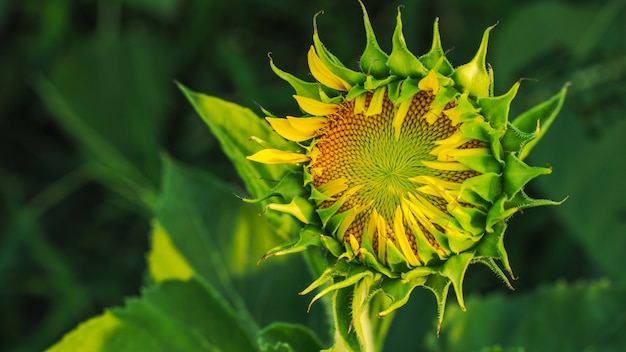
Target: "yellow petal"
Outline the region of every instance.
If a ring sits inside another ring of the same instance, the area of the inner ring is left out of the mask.
[[[377,214],[378,213],[373,213],[372,216],[376,215],[377,219],[377,224],[378,246],[377,250],[378,254],[378,258],[381,263],[386,263],[386,252],[387,230],[387,225],[385,219]]]
[[[431,176],[420,175],[415,177],[409,178],[410,181],[426,185],[437,185],[442,187],[446,189],[460,189],[461,185],[462,184],[454,182],[442,180]]]
[[[360,209],[357,207],[353,207],[348,210],[347,209],[347,214],[338,228],[336,234],[337,238],[344,238],[344,236],[347,230],[353,222],[356,217],[360,212]]]
[[[359,251],[359,247],[360,247],[359,243],[355,237],[354,235],[350,234],[349,237],[349,242],[351,247],[355,253],[358,253]]]
[[[356,114],[360,114],[364,112],[365,110],[365,105],[367,94],[361,94],[354,99],[355,103],[354,104],[354,113]]]
[[[422,197],[418,194],[409,194],[409,200],[408,204],[413,213],[423,225],[427,227],[432,226],[432,219],[440,218],[446,219],[449,217],[438,208],[434,206],[431,202]]]
[[[293,128],[302,132],[311,132],[316,131],[326,126],[329,120],[325,117],[299,117],[287,116],[286,118],[293,127]]]
[[[350,84],[345,81],[331,72],[323,63],[319,58],[316,53],[313,45],[311,45],[310,49],[307,56],[308,60],[308,64],[312,74],[317,81],[328,87],[338,90],[343,91],[347,91],[351,89]]]
[[[437,155],[437,161],[455,161],[457,156],[482,156],[491,155],[490,149],[486,148],[469,148],[463,149],[450,148],[446,149],[441,149]]]
[[[327,120],[326,118],[297,118],[288,116],[287,118],[278,118],[266,117],[266,119],[277,133],[288,140],[299,142],[307,140],[317,136],[320,128],[324,126]]]
[[[307,113],[316,116],[327,116],[332,114],[338,111],[340,107],[336,104],[326,104],[314,99],[296,95],[293,96],[296,100],[301,109]]]
[[[398,109],[395,113],[392,125],[394,127],[395,135],[395,139],[398,140],[400,135],[401,129],[402,124],[412,103],[412,98],[406,100],[401,103]]]
[[[393,226],[396,237],[397,242],[401,250],[408,262],[412,266],[417,266],[420,264],[413,250],[408,241],[403,223],[403,220],[401,208],[398,206],[395,213],[394,222]]]
[[[440,87],[438,79],[435,70],[431,70],[426,76],[419,81],[418,86],[420,90],[429,91],[431,91],[435,96],[438,92]]]
[[[310,158],[306,155],[298,153],[285,151],[276,149],[264,149],[252,155],[247,157],[247,159],[258,162],[268,164],[273,164],[292,163],[296,164],[308,161]]]
[[[385,93],[385,86],[382,87],[378,88],[374,91],[374,92],[370,101],[370,103],[367,111],[364,115],[369,116],[377,115],[382,113],[382,109],[383,101]]]
[[[422,160],[422,164],[430,168],[447,171],[462,171],[473,170],[467,166],[464,165],[457,162],[448,162],[432,161],[428,161]]]
[[[314,137],[314,133],[308,133],[296,130],[288,120],[284,118],[276,118],[266,117],[266,119],[277,133],[286,139],[292,141],[301,142],[310,139]]]
[[[348,188],[347,179],[343,177],[336,179],[331,181],[318,187],[317,187],[320,192],[326,196],[331,197],[339,193],[344,191]]]

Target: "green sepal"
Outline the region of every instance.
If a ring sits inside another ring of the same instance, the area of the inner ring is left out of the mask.
[[[492,90],[491,84],[493,81],[490,72],[487,71],[486,56],[490,31],[496,26],[490,26],[484,31],[481,43],[474,58],[469,62],[459,67],[452,73],[452,77],[457,84],[459,91],[467,91],[472,97],[489,97]]]
[[[464,251],[468,250],[474,247],[475,243],[480,239],[480,237],[476,237],[465,234],[461,232],[452,232],[447,234],[450,246],[454,253],[460,253]]]
[[[491,143],[495,139],[498,137],[493,136],[494,131],[492,127],[481,117],[469,122],[463,123],[460,127],[460,132],[463,137],[470,139],[476,139],[482,141]]]
[[[398,275],[390,270],[391,269],[379,261],[377,256],[374,252],[366,251],[361,248],[359,253],[360,257],[359,259],[368,267],[376,271],[381,273],[390,278],[398,277]]]
[[[409,99],[412,99],[414,95],[420,91],[418,86],[419,82],[417,79],[410,78],[406,78],[408,79],[403,80],[401,84],[400,95],[394,103],[397,104],[401,103]]]
[[[360,2],[363,14],[364,26],[366,34],[366,46],[360,60],[360,65],[362,72],[364,72],[377,78],[383,78],[389,75],[389,69],[386,64],[389,57],[380,47],[378,43],[365,7],[361,0]]]
[[[519,81],[512,86],[508,92],[500,96],[494,97],[481,97],[476,100],[481,110],[482,114],[496,131],[498,131],[499,138],[505,134],[508,122],[508,117],[511,103],[518,91],[520,85]]]
[[[476,120],[476,118],[480,116],[479,110],[472,102],[469,98],[469,94],[466,92],[459,96],[456,101],[457,105],[450,111],[457,110],[461,113],[459,117],[459,123],[466,123],[471,122]]]
[[[375,75],[368,74],[368,75],[364,83],[364,88],[369,91],[371,91],[383,86],[385,86],[394,81],[398,81],[399,77],[394,75],[386,76],[383,78],[379,79],[374,76]]]
[[[506,274],[502,270],[497,264],[493,258],[487,257],[475,257],[472,259],[472,263],[479,263],[483,264],[492,270],[493,273],[504,282],[507,287],[512,290],[515,290]]]
[[[485,234],[475,248],[475,258],[492,258],[500,260],[504,268],[509,274],[512,277],[514,277],[509,261],[507,252],[504,246],[504,233],[506,228],[506,224],[503,220],[494,225],[492,231]]]
[[[362,262],[367,266],[377,271],[382,273],[388,277],[397,277],[398,275],[393,272],[385,264],[380,262],[373,248],[372,240],[368,235],[363,235],[361,240],[359,251],[358,255],[361,262]],[[366,225],[363,231],[363,234],[368,234],[368,225]],[[347,250],[352,250],[349,244],[346,244]]]
[[[314,31],[313,40],[315,49],[318,56],[324,65],[333,73],[346,81],[352,85],[362,84],[366,80],[366,75],[363,73],[354,71],[344,66],[339,59],[332,54],[323,44],[320,40],[316,22],[317,14],[314,17]]]
[[[427,279],[427,275],[419,277],[406,281],[399,279],[383,279],[381,286],[383,292],[392,302],[386,306],[385,309],[377,313],[378,317],[383,317],[403,306],[407,303],[414,288],[419,286],[423,286]]]
[[[536,130],[531,133],[527,133],[520,130],[516,128],[516,127],[509,123],[506,131],[504,135],[501,140],[502,146],[505,152],[513,152],[519,156],[526,145],[531,141],[536,138],[540,127],[537,120]]]
[[[403,77],[407,77],[420,78],[425,76],[429,72],[420,61],[409,50],[402,32],[402,24],[400,7],[398,9],[396,26],[392,38],[392,51],[387,62],[391,74]]]
[[[462,286],[466,271],[475,253],[474,251],[468,251],[452,256],[442,265],[441,274],[449,279],[452,283],[460,308],[464,311],[466,310],[464,302],[463,291]]]
[[[327,201],[333,200],[333,198],[325,195],[316,188],[317,187],[311,186],[311,194],[309,198],[315,202],[315,204],[319,206],[322,202]]]
[[[568,85],[565,85],[558,93],[548,100],[521,114],[513,120],[512,125],[521,131],[529,133],[538,127],[538,131],[535,139],[523,146],[519,154],[519,159],[524,160],[525,158],[535,145],[543,136],[551,125],[562,107],[567,91]]]
[[[426,236],[419,235],[418,229],[411,226],[411,231],[415,234],[415,238],[416,244],[419,249],[419,255],[424,264],[428,265],[434,262],[439,262],[445,259],[445,255],[436,250],[432,245],[425,237]],[[448,245],[446,236],[440,236],[436,238],[436,242],[443,248],[446,253],[450,253],[451,251]],[[444,242],[439,242],[440,238]]]
[[[294,197],[291,202],[287,203],[271,203],[266,205],[266,210],[269,209],[289,214],[296,218],[298,220],[305,224],[309,224],[317,220],[315,213],[315,208],[313,204],[307,199],[302,197]]]
[[[320,240],[324,248],[326,248],[333,256],[337,258],[341,256],[343,254],[344,250],[344,249],[341,243],[340,243],[331,236],[326,236],[322,234],[320,234]]]
[[[403,81],[399,80],[396,80],[389,83],[387,88],[388,92],[388,96],[391,102],[395,104],[397,100],[400,95],[401,85]]]
[[[505,156],[505,162],[503,182],[503,191],[508,195],[509,199],[513,198],[529,181],[541,175],[550,174],[551,170],[550,168],[538,167],[531,167],[522,161],[512,153],[507,153]]]
[[[340,263],[346,262],[343,260],[324,271],[321,276],[301,292],[298,294],[305,295],[318,288],[332,281],[330,285],[326,286],[313,297],[309,305],[309,310],[314,303],[322,297],[331,292],[354,285],[367,276],[373,277],[374,273],[364,266],[358,265],[353,266],[347,270],[343,270],[342,268],[337,268]],[[343,280],[333,280],[338,277],[343,277]]]
[[[445,311],[445,307],[448,293],[451,282],[447,277],[435,274],[437,275],[432,275],[427,278],[426,282],[423,286],[431,291],[435,296],[437,303],[437,314],[438,318],[437,331],[438,336],[442,324]]]
[[[312,246],[320,247],[322,243],[320,239],[321,235],[321,231],[316,227],[307,225],[300,231],[298,238],[276,247],[268,251],[259,261],[260,262],[274,256],[279,256],[301,252]]]
[[[521,189],[514,197],[506,202],[505,207],[511,208],[524,209],[541,206],[554,206],[561,205],[567,198],[561,201],[555,201],[547,199],[535,199],[530,197]]]
[[[326,227],[331,219],[337,212],[345,202],[347,199],[346,197],[342,197],[336,202],[332,205],[328,207],[324,208],[318,208],[316,211],[318,214],[321,220],[324,227]]]
[[[337,91],[320,84],[318,87],[320,99],[321,102],[327,104],[340,104],[342,103],[344,99],[343,95],[339,94],[337,94],[338,92]],[[334,95],[333,97],[329,97],[325,90],[325,89],[329,91]]]
[[[445,57],[445,53],[442,47],[438,24],[439,22],[439,18],[436,18],[433,27],[433,37],[431,47],[428,53],[425,54],[419,58],[420,62],[428,69],[430,70],[436,67],[437,68],[437,72],[443,75],[448,76],[454,71],[453,67],[450,63]]]
[[[397,248],[390,239],[387,239],[386,246],[386,254],[387,264],[393,272],[405,272],[409,270],[408,262],[406,258]]]
[[[479,209],[461,206],[457,204],[449,204],[447,211],[458,221],[461,228],[469,233],[473,236],[478,236],[484,232],[484,227],[486,220],[486,212]],[[467,248],[460,250],[455,250],[452,240],[455,238],[448,234],[449,243],[452,250],[457,253],[467,249]],[[478,239],[466,235],[463,235],[473,242],[477,241]]]
[[[427,114],[433,114],[437,116],[440,116],[447,104],[452,100],[456,98],[460,94],[454,88],[450,88],[443,86],[441,86],[439,91],[431,103],[430,107]]]
[[[367,88],[366,90],[362,85],[354,85],[347,94],[345,98],[346,101],[350,101],[355,99],[359,96],[368,92]]]
[[[319,84],[315,82],[307,82],[300,79],[291,74],[284,71],[280,69],[273,63],[273,60],[270,56],[270,66],[274,73],[289,84],[295,91],[297,95],[317,100],[320,100],[319,88]]]
[[[300,295],[305,295],[311,292],[317,288],[322,286],[328,283],[333,281],[335,277],[343,277],[347,276],[350,270],[351,266],[345,259],[341,259],[333,264],[329,263],[327,267],[321,275],[308,286],[298,294]]]
[[[402,283],[409,283],[416,280],[421,279],[425,280],[430,276],[439,272],[440,268],[439,266],[419,266],[401,275]]]
[[[488,211],[487,215],[487,219],[485,227],[486,231],[489,233],[494,231],[494,226],[501,222],[505,221],[507,219],[516,212],[519,210],[516,208],[512,208],[506,207],[506,203],[508,199],[504,193],[494,202],[492,206]]]
[[[485,173],[465,180],[461,187],[461,201],[465,201],[469,199],[473,199],[473,197],[467,197],[466,195],[468,191],[476,194],[485,200],[492,203],[496,201],[497,197],[499,197],[502,191],[502,186],[501,175],[497,173]],[[480,205],[472,201],[471,204]]]
[[[340,233],[341,225],[347,221],[345,220],[355,212],[357,212],[356,208],[351,208],[335,215],[331,216],[329,220],[325,226],[335,237],[339,239],[343,238],[344,233]],[[342,204],[344,202],[339,202]]]
[[[306,191],[303,185],[303,176],[301,172],[288,172],[280,179],[276,185],[265,193],[256,198],[241,198],[244,202],[251,203],[259,203],[272,197],[277,196],[286,201],[291,201],[295,198],[305,196]]]
[[[502,167],[500,163],[491,155],[476,155],[474,156],[455,156],[455,161],[467,166],[476,171],[482,174],[489,173],[501,173]]]

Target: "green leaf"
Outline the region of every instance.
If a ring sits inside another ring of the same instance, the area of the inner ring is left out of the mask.
[[[279,181],[284,174],[290,170],[290,166],[284,165],[271,165],[254,162],[245,158],[262,149],[259,145],[250,141],[251,135],[271,144],[277,145],[286,144],[285,140],[271,130],[270,125],[246,108],[237,105],[217,98],[194,92],[179,83],[179,88],[187,98],[218,140],[222,149],[232,162],[253,198],[259,197],[267,193],[273,186],[272,181]],[[293,226],[290,222],[288,215],[268,211],[266,218],[274,224],[285,226],[285,233],[293,233]],[[264,206],[269,202],[261,202],[260,206]]]
[[[576,48],[592,22],[589,18],[593,18],[597,11],[594,5],[575,5],[567,3],[551,2],[532,2],[511,12],[511,16],[501,23],[498,29],[498,35],[494,38],[492,50],[492,59],[501,84],[509,84],[526,75],[537,78],[531,70],[520,72],[523,68],[555,47]],[[521,51],[525,55],[518,55]]]
[[[146,33],[137,32],[129,34],[115,41],[104,38],[82,42],[60,58],[47,77],[35,77],[35,88],[47,107],[65,130],[76,142],[79,148],[92,163],[95,176],[124,197],[143,207],[152,208],[156,199],[156,191],[159,180],[159,165],[157,129],[169,99],[163,86],[155,83],[170,76],[165,48],[154,42]]]
[[[163,180],[162,193],[156,211],[157,222],[153,231],[153,247],[149,257],[150,271],[153,280],[158,281],[169,277],[186,278],[189,270],[208,282],[224,295],[240,314],[248,315],[247,310],[235,285],[235,278],[248,276],[260,272],[256,264],[266,251],[282,241],[256,212],[252,206],[243,202],[234,195],[231,187],[212,175],[188,167],[184,167],[165,157],[163,161]],[[174,262],[179,269],[177,273],[173,266],[163,264]],[[167,236],[167,241],[159,239]]]
[[[253,329],[277,321],[287,321],[320,326],[324,313],[322,309],[306,314],[308,300],[296,294],[311,281],[311,275],[300,256],[286,256],[257,263],[268,250],[284,241],[276,234],[273,227],[259,215],[254,206],[241,201],[233,193],[232,187],[208,173],[178,163],[167,157],[163,157],[163,182],[160,200],[156,209],[156,219],[152,237],[153,248],[148,257],[149,271],[154,281],[170,278],[185,278],[191,269],[194,275],[210,283],[229,303],[241,318]],[[164,235],[168,240],[159,239]],[[323,337],[325,331],[318,332]]]
[[[259,344],[261,351],[266,352],[317,352],[324,348],[319,340],[310,330],[303,326],[285,323],[274,323],[259,332],[258,336]]]
[[[534,138],[524,145],[522,147],[519,158],[522,160],[528,155],[534,146],[545,134],[558,114],[563,104],[567,90],[567,85],[558,93],[548,100],[534,107],[518,116],[512,121],[512,125],[523,133],[530,134],[534,134]]]
[[[506,349],[523,348],[527,351],[576,351],[580,350],[599,351],[620,351],[626,344],[626,336],[622,333],[626,326],[626,302],[623,298],[626,293],[626,288],[614,286],[605,280],[593,283],[582,283],[570,285],[560,283],[550,287],[543,287],[530,294],[516,294],[508,297],[499,294],[484,298],[474,298],[467,301],[468,312],[461,312],[456,306],[450,308],[438,341],[432,333],[429,339],[430,350],[461,351],[477,351],[484,347],[501,346]]]
[[[626,185],[624,178],[626,171],[626,159],[619,154],[626,149],[626,120],[617,121],[600,136],[594,139],[585,134],[582,123],[571,112],[566,110],[562,118],[555,121],[550,136],[536,146],[533,154],[529,156],[535,164],[542,163],[550,163],[553,167],[552,176],[539,178],[535,181],[547,198],[558,199],[569,197],[563,205],[554,209],[566,226],[569,233],[575,238],[592,261],[604,272],[621,281],[626,283],[626,259],[622,251],[626,246],[626,224],[624,220]]]
[[[188,280],[196,273],[187,260],[178,250],[173,243],[171,237],[156,220],[153,225],[152,238],[151,237],[152,244],[151,249],[147,257],[149,273],[151,278],[157,283],[163,281],[173,279]]]
[[[188,281],[165,281],[145,291],[141,298],[132,299],[128,301],[125,307],[108,310],[102,315],[84,323],[64,337],[61,341],[50,348],[50,352],[65,351],[109,351],[113,352],[138,351],[258,351],[255,343],[242,327],[236,316],[225,303],[221,301],[212,289],[195,279]]]

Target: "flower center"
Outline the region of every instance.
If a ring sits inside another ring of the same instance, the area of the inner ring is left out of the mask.
[[[421,91],[414,95],[398,134],[392,124],[397,110],[386,95],[382,100],[382,113],[370,116],[364,113],[355,113],[355,100],[345,101],[338,112],[328,116],[329,122],[315,143],[316,155],[309,167],[313,176],[313,186],[319,189],[333,188],[332,199],[324,201],[318,206],[323,209],[341,204],[336,214],[352,210],[355,215],[346,219],[351,224],[344,224],[345,232],[335,234],[345,243],[350,243],[352,237],[360,244],[368,226],[378,228],[370,240],[376,251],[382,238],[398,246],[398,232],[401,231],[417,260],[422,265],[430,258],[420,258],[418,244],[420,236],[436,249],[440,247],[433,232],[445,233],[446,229],[441,226],[441,217],[449,216],[447,208],[449,201],[433,192],[423,191],[429,180],[445,183],[448,189],[451,183],[458,184],[479,173],[461,167],[456,170],[446,170],[430,167],[428,162],[437,163],[437,154],[432,152],[439,146],[438,142],[449,139],[459,131],[459,124],[454,124],[445,112],[457,104],[452,100],[437,117],[429,111],[434,95],[426,91]],[[372,99],[372,93],[368,93],[365,103],[366,112]],[[416,206],[424,211],[412,210]]]

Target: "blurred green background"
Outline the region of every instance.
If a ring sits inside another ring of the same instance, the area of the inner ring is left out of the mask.
[[[357,0],[290,1],[286,0],[115,0],[99,1],[77,0],[0,1],[0,351],[44,350],[85,319],[100,314],[105,307],[124,304],[124,297],[138,295],[145,282],[145,255],[149,248],[150,223],[160,190],[162,155],[166,153],[184,165],[208,172],[239,189],[243,187],[229,160],[173,82],[177,80],[191,88],[248,107],[261,114],[256,102],[279,115],[298,113],[290,87],[274,75],[268,65],[268,51],[280,68],[310,80],[305,55],[312,38],[312,16],[321,9],[326,13],[317,19],[323,42],[343,61],[355,66],[364,46],[362,20]],[[598,346],[620,347],[614,333],[626,327],[626,141],[626,1],[550,1],[376,1],[365,1],[381,46],[388,51],[398,5],[403,5],[404,32],[409,48],[418,55],[429,50],[434,17],[439,17],[443,45],[452,64],[461,65],[472,58],[485,27],[500,21],[492,36],[488,60],[495,69],[495,94],[503,94],[517,79],[526,78],[512,109],[512,116],[555,94],[567,82],[572,82],[563,111],[530,158],[532,164],[553,166],[553,174],[533,182],[527,192],[537,198],[568,199],[561,207],[533,209],[513,217],[505,240],[516,277],[516,292],[510,292],[484,267],[470,267],[465,292],[470,297],[467,314],[450,309],[439,341],[433,337],[434,299],[426,290],[417,290],[395,319],[387,343],[389,350],[454,350],[454,328],[467,324],[484,336],[504,318],[548,330],[569,319],[542,321],[537,311],[556,307],[551,301],[569,302],[563,311],[588,310],[600,316],[601,332],[592,337]],[[294,317],[304,315],[309,297],[296,297],[302,287],[287,284],[271,288],[298,302],[296,307],[283,306]],[[326,340],[324,323],[309,318],[297,322],[308,324]],[[310,280],[309,272],[301,271],[301,286]],[[503,341],[482,339],[477,345]],[[224,205],[210,204],[208,212]]]

